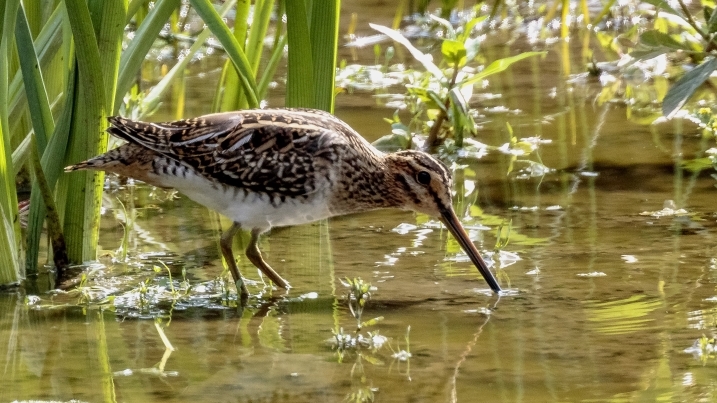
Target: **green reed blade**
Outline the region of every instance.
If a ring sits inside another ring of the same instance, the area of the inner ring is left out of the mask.
[[[249,30],[248,40],[246,46],[246,54],[251,66],[253,74],[252,76],[256,78],[262,54],[264,42],[271,18],[271,14],[274,7],[274,0],[255,0],[253,17],[251,26]]]
[[[50,134],[54,128],[54,122],[50,108],[48,98],[38,60],[35,50],[29,25],[23,8],[19,7],[17,15],[17,19],[15,33],[17,48],[24,50],[18,53],[30,114],[39,152],[44,152]]]
[[[285,104],[289,107],[314,107],[313,87],[314,73],[310,30],[305,1],[301,0],[294,0],[285,2],[287,21],[288,53],[287,83]]]
[[[161,80],[150,91],[144,98],[140,110],[144,113],[154,110],[160,101],[161,97],[166,91],[179,73],[183,71],[196,53],[203,48],[206,41],[212,33],[209,29],[204,29],[198,36],[183,58],[177,62]],[[236,2],[236,0],[230,0],[225,2],[219,12],[221,17],[225,16]]]
[[[282,58],[287,41],[287,35],[282,35],[275,43],[265,69],[263,69],[263,73],[257,85],[259,98],[264,100],[269,86],[275,74],[277,68]]]
[[[2,3],[0,7],[1,16],[0,21],[0,30],[2,37],[0,44],[0,191],[0,284],[7,284],[17,282],[23,275],[19,259],[21,249],[19,220],[14,170],[12,164],[11,136],[7,104],[8,98],[8,81],[9,65],[12,53],[12,41],[19,4],[19,0],[9,0]]]
[[[127,8],[127,13],[125,23],[125,25],[130,24],[131,20],[135,15],[147,1],[148,0],[131,0]],[[155,4],[155,9],[157,6],[157,4]]]
[[[76,58],[78,65],[78,83],[74,93],[76,98],[68,152],[68,162],[78,162],[96,155],[101,148],[106,113],[105,84],[102,75],[103,71],[95,29],[101,30],[99,23],[102,14],[93,14],[99,20],[97,28],[93,23],[92,17],[86,0],[66,0],[67,14],[76,47]],[[83,171],[71,175],[68,181],[64,228],[68,249],[68,257],[73,262],[78,263],[95,258],[97,229],[95,224],[99,222],[99,205],[103,175],[95,172]],[[108,7],[115,2],[105,2]]]
[[[13,222],[9,219],[13,214],[9,212],[4,206],[0,204],[0,285],[6,285],[18,282],[21,277],[19,270],[19,262],[18,249],[16,244],[17,238]]]
[[[216,112],[221,111],[228,111],[246,108],[248,106],[242,90],[237,72],[230,60],[226,60],[223,67],[222,72],[214,99],[212,110]],[[251,5],[249,1],[237,2],[235,14],[236,14],[233,31],[233,34],[240,46],[245,46],[247,34],[249,29],[248,20],[251,10]]]
[[[180,6],[181,0],[158,0],[138,28],[128,46],[122,53],[119,69],[119,76],[116,89],[114,104],[114,108],[107,113],[117,114],[123,99],[135,81],[139,70],[146,56],[162,28],[174,10]]]
[[[57,6],[47,21],[34,41],[33,45],[41,68],[45,70],[49,64],[57,54],[58,50],[61,46],[63,36],[60,32],[64,14],[64,7]],[[14,75],[10,82],[9,91],[9,116],[18,116],[26,108],[28,100],[24,88],[22,73],[19,69]],[[53,94],[53,93],[48,87],[48,93]],[[66,70],[58,73],[66,74]],[[52,95],[47,97],[52,100]]]
[[[334,109],[335,80],[339,22],[340,0],[312,0],[312,6],[310,36],[312,51],[314,83],[314,107],[330,112]]]
[[[259,104],[255,79],[254,79],[251,67],[247,58],[241,47],[227,26],[223,21],[209,0],[190,0],[190,2],[205,23],[223,46],[229,58],[237,69],[248,104],[252,108],[257,108]]]
[[[102,0],[93,0],[88,3],[93,6],[93,16],[95,13],[100,17],[93,21],[97,37],[98,50],[101,57],[100,61],[101,73],[104,78],[105,113],[110,113],[115,110],[114,105],[116,99],[115,94],[119,92],[117,87],[121,53],[124,34],[124,24],[127,12],[127,0],[116,0],[109,2]]]
[[[65,158],[71,127],[75,99],[74,95],[76,83],[76,69],[73,65],[69,70],[68,83],[66,91],[70,96],[65,97],[65,104],[46,149],[41,158],[41,166],[46,178],[50,190],[54,189],[65,164]],[[33,183],[30,201],[30,210],[27,231],[27,248],[25,262],[25,269],[28,274],[36,272],[38,265],[39,246],[42,234],[43,224],[47,211],[37,183]]]
[[[49,185],[42,168],[36,141],[31,142],[31,153],[30,163],[34,176],[33,180],[34,184],[33,190],[36,194],[40,194],[41,200],[46,212],[48,233],[52,249],[55,266],[58,270],[64,269],[69,263],[66,251],[66,246],[58,212],[53,197],[53,193],[50,185]],[[31,137],[34,140],[37,136]]]

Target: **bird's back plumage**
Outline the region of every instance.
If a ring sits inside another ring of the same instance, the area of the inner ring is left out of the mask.
[[[298,109],[282,110],[280,114],[273,110],[259,110],[214,114],[192,119],[163,123],[137,122],[118,117],[110,118],[111,126],[107,132],[175,161],[188,165],[200,175],[224,185],[242,188],[258,192],[278,192],[287,196],[300,196],[314,193],[333,179],[325,175],[326,166],[339,163],[338,159],[347,154],[347,149],[371,150],[369,157],[376,153],[365,140],[347,125],[329,114],[318,111]]]

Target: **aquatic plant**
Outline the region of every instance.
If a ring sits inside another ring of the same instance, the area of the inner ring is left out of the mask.
[[[383,320],[383,317],[379,317],[366,321],[362,321],[363,311],[371,296],[372,284],[365,282],[360,278],[356,278],[352,279],[347,277],[345,280],[340,280],[343,285],[349,289],[347,295],[347,304],[352,315],[357,320],[357,327],[356,332],[360,331],[363,327],[376,324],[378,321]]]
[[[485,66],[476,68],[472,63],[478,58],[481,37],[472,35],[474,28],[485,21],[487,16],[476,16],[457,28],[448,21],[435,16],[431,16],[442,28],[444,34],[440,36],[441,60],[434,64],[432,55],[418,49],[400,32],[380,25],[370,24],[372,28],[387,36],[395,42],[404,46],[425,71],[410,76],[409,82],[406,86],[405,102],[417,106],[411,110],[415,119],[425,116],[428,120],[422,119],[425,125],[420,131],[428,133],[425,139],[424,148],[434,149],[450,137],[457,147],[462,147],[466,135],[476,134],[476,125],[473,119],[470,104],[474,86],[492,75],[502,72],[515,63],[526,58],[545,54],[545,52],[523,52],[517,55],[496,60]],[[396,143],[395,136],[410,136],[410,133],[395,132],[387,138],[379,139],[375,144],[380,147],[384,143]],[[407,138],[404,143],[412,143]]]
[[[678,8],[674,8],[665,0],[648,0],[644,2],[654,5],[657,15],[653,23],[653,29],[646,30],[640,34],[638,42],[630,54],[635,60],[648,60],[667,53],[680,55],[677,59],[684,63],[686,56],[697,65],[686,70],[668,90],[663,100],[662,111],[665,116],[672,117],[680,110],[717,67],[717,43],[716,39],[717,31],[717,14],[712,6],[702,5],[701,10],[689,9],[683,0],[675,0]]]

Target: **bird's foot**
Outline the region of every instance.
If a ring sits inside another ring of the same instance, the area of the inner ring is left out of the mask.
[[[235,281],[235,285],[240,298],[241,304],[243,305],[248,301],[249,293],[246,287],[244,279],[240,277],[240,278]]]

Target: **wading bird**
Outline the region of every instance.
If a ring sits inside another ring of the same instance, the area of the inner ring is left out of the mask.
[[[343,121],[326,112],[306,109],[265,109],[213,114],[191,119],[162,123],[139,122],[111,116],[109,133],[127,141],[124,145],[89,160],[67,167],[66,171],[85,169],[102,170],[138,179],[155,186],[176,189],[191,199],[233,220],[233,224],[221,237],[221,250],[243,300],[249,295],[232,253],[232,239],[241,227],[251,231],[251,239],[246,251],[247,258],[279,287],[288,288],[289,284],[265,262],[258,247],[259,236],[273,227],[299,225],[330,217],[382,208],[396,208],[420,212],[439,218],[458,241],[493,291],[498,293],[501,288],[460,223],[452,206],[452,178],[445,165],[427,153],[411,150],[385,154],[375,148]]]

